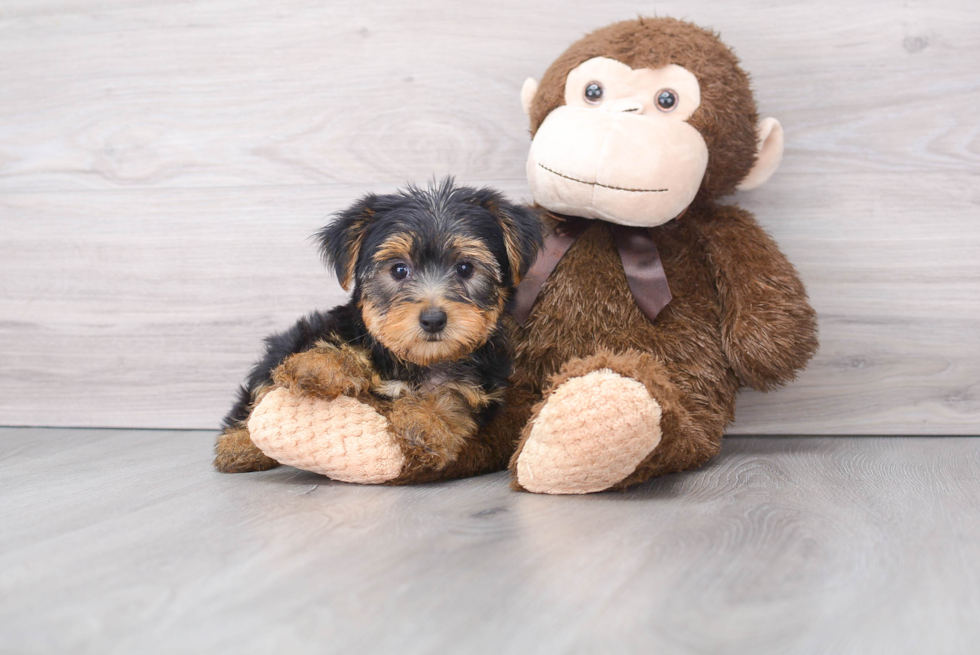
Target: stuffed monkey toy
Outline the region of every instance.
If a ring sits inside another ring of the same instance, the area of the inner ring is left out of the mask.
[[[515,384],[531,397],[539,394],[510,463],[517,489],[566,495],[626,487],[654,476],[698,466],[718,452],[725,427],[733,420],[736,394],[742,385],[766,391],[793,379],[817,350],[815,315],[796,271],[748,211],[718,202],[722,196],[763,184],[777,168],[783,152],[783,133],[776,119],[759,119],[748,80],[731,51],[713,33],[677,19],[661,18],[624,21],[599,30],[574,43],[547,69],[540,84],[528,79],[521,93],[533,137],[526,169],[535,204],[547,210],[551,231],[533,269],[518,290],[513,313],[524,324],[518,335]]]

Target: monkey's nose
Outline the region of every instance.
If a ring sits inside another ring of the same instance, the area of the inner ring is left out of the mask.
[[[642,113],[644,108],[643,103],[637,100],[626,98],[607,101],[600,105],[600,110],[608,112],[629,112]]]
[[[425,332],[432,334],[440,332],[445,328],[447,321],[447,315],[443,310],[436,308],[427,308],[420,313],[419,323]]]

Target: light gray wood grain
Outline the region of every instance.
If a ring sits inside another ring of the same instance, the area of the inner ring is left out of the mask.
[[[268,331],[285,327],[301,313],[341,301],[343,292],[321,271],[307,237],[328,215],[363,193],[453,172],[466,182],[489,183],[525,200],[526,123],[516,98],[524,77],[537,76],[565,46],[587,30],[643,12],[680,16],[717,28],[751,71],[762,112],[783,121],[788,145],[783,167],[768,185],[734,199],[754,211],[801,271],[820,316],[822,350],[797,383],[774,394],[744,394],[733,432],[781,434],[975,434],[980,432],[980,222],[980,65],[980,17],[969,2],[681,3],[570,3],[523,2],[311,3],[178,2],[174,0],[6,1],[0,16],[0,424],[202,428],[216,424]]]
[[[196,427],[216,424],[258,351],[263,334],[285,327],[307,310],[340,302],[344,295],[322,269],[307,237],[323,222],[326,211],[350,202],[362,189],[335,187],[243,188],[232,197],[223,190],[201,189],[29,194],[0,196],[8,232],[0,247],[0,338],[8,345],[0,366],[0,410],[8,423],[35,424]],[[980,225],[976,220],[977,197],[959,197],[946,203],[947,234],[929,234],[918,218],[931,207],[930,189],[953,190],[968,180],[944,175],[890,174],[905,179],[900,192],[871,195],[862,184],[840,184],[835,191],[857,215],[880,216],[843,234],[822,222],[834,210],[814,176],[787,174],[779,180],[776,193],[744,197],[800,268],[820,317],[823,346],[815,361],[793,386],[772,394],[745,393],[733,432],[836,434],[859,433],[975,433],[980,415],[976,386],[980,371],[977,333]],[[515,197],[528,194],[522,183],[503,187]]]
[[[656,480],[623,494],[555,498],[508,491],[506,474],[401,489],[348,485],[291,469],[235,476],[217,474],[208,467],[213,433],[139,431],[0,429],[0,652],[21,653],[314,653],[692,653],[873,654],[974,653],[980,638],[980,524],[975,519],[980,487],[980,441],[967,438],[731,438],[721,455],[702,470]]]
[[[552,59],[583,32],[652,9],[648,3],[622,2],[536,2],[417,2],[312,3],[299,0],[241,8],[232,0],[203,3],[131,0],[92,4],[50,0],[42,10],[33,2],[6,4],[0,85],[5,91],[2,132],[5,164],[0,189],[115,188],[122,186],[234,186],[252,184],[399,182],[437,172],[504,180],[522,179],[527,127],[516,98],[525,76],[539,77]],[[836,173],[842,170],[957,170],[980,161],[974,108],[980,95],[975,61],[980,50],[977,15],[970,2],[835,2],[820,3],[658,2],[656,13],[691,19],[719,30],[753,76],[763,111],[776,114],[786,123],[790,154],[786,170]]]

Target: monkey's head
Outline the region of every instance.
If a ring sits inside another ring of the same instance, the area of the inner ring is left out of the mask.
[[[777,168],[783,154],[783,130],[774,118],[759,121],[747,75],[742,71],[734,54],[711,32],[685,22],[667,18],[627,20],[593,32],[571,46],[548,68],[540,84],[528,78],[521,93],[533,137],[527,164],[528,181],[536,204],[561,214],[602,219],[625,225],[652,227],[674,219],[695,201],[704,201],[763,184]]]

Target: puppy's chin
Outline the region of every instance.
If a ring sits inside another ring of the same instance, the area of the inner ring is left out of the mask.
[[[439,340],[428,340],[424,339],[416,340],[412,343],[401,342],[389,345],[382,340],[382,344],[401,358],[405,360],[421,366],[429,366],[442,361],[451,361],[456,360],[467,355],[482,344],[465,344],[443,338]]]

